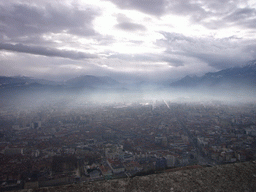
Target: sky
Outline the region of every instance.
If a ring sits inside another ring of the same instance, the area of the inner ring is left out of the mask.
[[[215,72],[226,68],[244,65],[248,61],[256,59],[256,0],[146,0],[7,0],[0,0],[0,76],[26,76],[61,81],[82,75],[110,76],[119,81],[161,81],[179,79],[187,75],[202,75],[208,72]]]

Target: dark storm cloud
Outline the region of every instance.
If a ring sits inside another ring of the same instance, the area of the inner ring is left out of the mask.
[[[166,2],[165,0],[108,0],[110,1],[117,5],[119,8],[124,9],[134,9],[148,14],[157,15],[161,15],[165,12]]]
[[[53,7],[52,5],[48,4],[44,6],[38,6],[23,4],[12,4],[9,6],[5,6],[0,4],[0,30],[2,34],[10,38],[15,38],[20,36],[24,36],[36,34],[65,32],[68,33],[86,36],[94,35],[95,31],[93,30],[91,22],[98,13],[92,9],[80,10],[74,6],[70,7],[66,7],[60,4],[58,7]]]
[[[146,27],[142,25],[134,23],[128,22],[124,22],[120,23],[114,26],[117,28],[127,31],[145,31],[146,29]]]
[[[36,55],[40,55],[52,57],[60,57],[74,59],[81,59],[92,58],[96,58],[96,56],[94,55],[82,52],[71,51],[67,50],[60,50],[52,48],[37,46],[29,46],[21,44],[17,44],[13,45],[14,44],[8,44],[0,43],[0,50],[5,50],[17,52],[33,54]]]

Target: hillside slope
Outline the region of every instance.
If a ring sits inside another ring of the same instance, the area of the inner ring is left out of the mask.
[[[238,86],[255,87],[256,83],[256,60],[250,62],[246,65],[242,67],[235,67],[226,69],[216,72],[211,72],[207,73],[201,77],[193,76],[194,77],[187,76],[178,81],[171,83],[170,85],[174,87],[216,87],[224,85],[227,85],[234,88],[237,88]]]
[[[102,191],[106,192],[119,191],[135,192],[162,191],[234,191],[256,191],[256,164],[252,162],[246,162],[242,163],[238,163],[225,165],[221,165],[213,167],[209,167],[186,170],[182,170],[174,172],[170,172],[145,176],[131,178],[96,182],[76,184],[61,186],[45,188],[36,189],[22,190],[24,192],[34,191],[41,192],[48,192],[83,191],[91,192],[94,191]]]

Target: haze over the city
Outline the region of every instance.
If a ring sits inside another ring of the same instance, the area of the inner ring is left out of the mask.
[[[0,0],[0,191],[20,190],[25,191],[191,191],[255,191],[256,187],[256,46],[256,0]]]
[[[82,75],[109,76],[120,82],[143,81],[150,80],[154,81],[177,80],[189,75],[196,75],[201,76],[208,72],[215,72],[223,69],[245,65],[249,61],[256,59],[256,2],[252,0],[204,0],[200,1],[184,0],[177,1],[161,0],[131,0],[127,1],[117,0],[97,0],[75,1],[67,0],[63,1],[33,0],[13,0],[5,1],[1,0],[0,5],[0,76],[25,76],[58,81],[62,81]]]

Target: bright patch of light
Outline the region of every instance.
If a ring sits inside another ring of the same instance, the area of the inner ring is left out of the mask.
[[[256,8],[256,1],[254,0],[248,0],[248,4],[251,8],[252,7]]]
[[[7,60],[11,59],[15,59],[14,58],[16,55],[16,53],[7,51],[2,51],[1,49],[0,54],[1,57],[0,60],[3,59],[9,59]]]
[[[142,53],[151,52],[160,53],[164,50],[154,45],[154,43],[157,39],[159,39],[163,37],[156,32],[156,28],[152,26],[151,20],[146,21],[145,19],[146,15],[137,11],[125,10],[119,10],[115,5],[111,4],[107,4],[101,16],[97,17],[94,21],[94,29],[99,33],[103,35],[108,35],[114,38],[115,43],[105,49],[115,52],[130,54]],[[116,28],[117,22],[117,14],[126,14],[131,23],[139,24],[144,26],[148,29],[145,31],[135,31],[137,30],[131,31],[127,31],[120,29]],[[144,42],[140,44],[132,43],[136,41],[141,41]]]
[[[71,69],[79,70],[83,69],[83,67],[78,65],[68,64],[66,65],[61,65],[60,68],[64,68]]]
[[[189,19],[185,17],[182,17],[174,15],[167,15],[160,18],[162,19],[158,22],[158,24],[161,29],[162,30],[171,32],[180,33],[186,33],[184,34],[188,35],[192,32],[191,31],[189,24]]]

